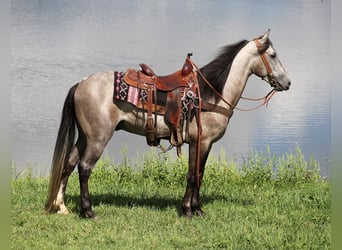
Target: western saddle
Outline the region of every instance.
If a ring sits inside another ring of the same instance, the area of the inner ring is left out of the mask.
[[[147,91],[147,100],[142,104],[142,108],[147,111],[147,116],[146,135],[147,143],[151,146],[159,146],[160,140],[157,136],[157,113],[163,115],[164,115],[165,123],[169,126],[171,134],[170,141],[171,146],[176,146],[178,155],[180,152],[180,147],[183,143],[183,126],[185,119],[187,122],[187,130],[190,119],[194,116],[191,114],[194,107],[198,107],[199,95],[199,90],[197,80],[197,76],[190,59],[191,53],[189,53],[182,68],[172,74],[165,76],[158,76],[150,67],[145,64],[140,64],[141,70],[128,69],[123,76],[123,80],[128,84],[132,86]],[[157,92],[166,94],[165,108],[159,108],[157,102]],[[186,131],[186,136],[188,136],[188,131]]]

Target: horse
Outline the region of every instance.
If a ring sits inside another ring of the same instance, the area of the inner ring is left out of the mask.
[[[91,206],[88,184],[89,178],[97,161],[101,156],[107,143],[112,137],[115,131],[124,130],[139,135],[146,135],[146,123],[143,112],[138,108],[130,103],[113,99],[114,85],[114,71],[108,71],[91,75],[72,86],[66,96],[52,160],[49,187],[45,205],[45,209],[47,213],[57,212],[63,214],[69,213],[64,201],[69,176],[77,166],[79,174],[80,194],[80,216],[86,218],[97,218]],[[291,82],[286,71],[282,65],[269,37],[270,28],[264,34],[250,41],[244,40],[223,47],[217,57],[201,68],[194,68],[202,100],[222,110],[233,111],[240,99],[249,77],[254,74],[269,84],[273,91],[284,91],[290,88]],[[222,138],[226,130],[231,117],[214,110],[201,111],[200,121],[201,127],[199,128],[195,118],[189,122],[189,132],[188,139],[184,141],[189,145],[188,156],[188,172],[186,178],[187,183],[181,206],[183,215],[188,217],[205,215],[200,202],[200,189],[204,174],[206,161],[213,144]],[[156,115],[157,124],[157,137],[163,139],[170,138],[171,132],[162,115]],[[196,181],[196,162],[198,162],[198,181]],[[200,128],[202,133],[197,133]]]

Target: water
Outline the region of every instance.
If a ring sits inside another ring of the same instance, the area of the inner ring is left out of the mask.
[[[264,150],[268,144],[274,154],[281,155],[299,145],[307,158],[311,155],[315,155],[321,165],[323,175],[330,175],[330,128],[331,124],[330,105],[330,2],[317,0],[279,1],[268,0],[258,1],[180,1],[136,1],[76,0],[72,1],[62,0],[51,1],[35,0],[12,0],[12,29],[11,91],[12,157],[18,173],[27,166],[31,166],[37,174],[46,174],[49,170],[63,103],[69,88],[85,76],[98,71],[113,70],[123,71],[130,67],[135,68],[142,62],[149,64],[159,74],[168,74],[178,69],[182,64],[187,52],[194,52],[193,60],[199,65],[204,65],[214,57],[220,47],[244,39],[252,39],[263,34],[267,29],[271,27],[271,39],[292,81],[291,91],[276,94],[267,109],[263,108],[253,112],[235,112],[225,136],[213,147],[215,154],[223,148],[229,157],[241,157],[251,150]],[[123,149],[126,145],[128,157],[135,157],[137,152],[142,153],[150,150],[143,138],[120,131],[112,139],[106,149],[107,154],[117,162],[121,162]],[[256,77],[250,77],[244,96],[260,97],[269,91],[269,86]],[[240,101],[240,107],[255,105]]]

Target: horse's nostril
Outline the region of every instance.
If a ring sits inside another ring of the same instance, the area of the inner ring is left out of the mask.
[[[289,81],[288,84],[289,88],[291,85],[291,81]]]

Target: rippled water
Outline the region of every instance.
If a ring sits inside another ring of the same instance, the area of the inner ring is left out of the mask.
[[[129,67],[138,67],[139,63],[144,62],[152,66],[158,74],[168,74],[178,69],[182,64],[187,52],[194,52],[193,60],[199,65],[204,65],[216,55],[218,48],[242,39],[253,39],[271,28],[270,37],[277,52],[292,81],[291,90],[285,93],[277,93],[267,107],[253,112],[235,112],[225,136],[212,148],[216,153],[223,147],[229,157],[241,157],[251,150],[264,150],[266,145],[270,146],[273,153],[281,155],[299,144],[308,158],[312,153],[320,162],[324,175],[329,175],[330,139],[330,1],[275,1],[271,0],[249,1],[176,1],[112,1],[100,0],[94,1],[40,0],[12,0],[12,57],[11,66],[12,158],[18,171],[29,165],[42,174],[46,174],[49,169],[63,102],[69,88],[85,76],[98,71],[113,70],[123,71]],[[107,148],[107,154],[119,163],[122,158],[122,148],[126,144],[128,157],[135,157],[137,152],[142,153],[149,150],[144,138],[119,131],[113,138]],[[257,77],[250,77],[244,96],[262,96],[269,91],[269,87]],[[255,104],[240,102],[241,107]]]

